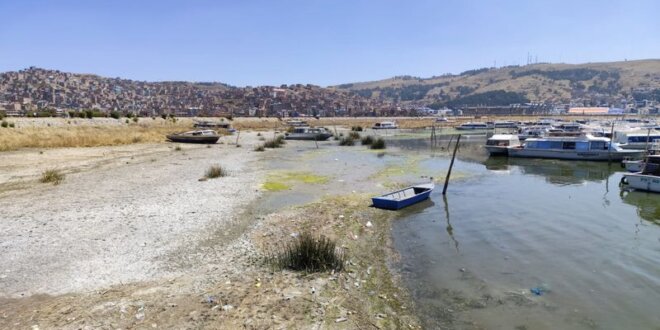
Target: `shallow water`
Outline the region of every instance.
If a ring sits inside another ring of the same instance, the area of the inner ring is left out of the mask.
[[[402,212],[393,229],[394,244],[401,256],[401,270],[427,328],[546,329],[658,329],[660,322],[658,307],[660,300],[660,195],[638,192],[622,192],[618,184],[622,176],[619,164],[497,158],[488,159],[478,148],[460,148],[464,150],[455,165],[453,173],[469,173],[462,179],[451,182],[446,199],[442,197],[440,185],[432,194],[430,203]],[[426,172],[438,172],[447,170],[449,159],[445,153],[423,160],[418,165]],[[427,143],[418,141],[406,144],[411,155],[430,152]],[[531,293],[530,288],[539,288],[542,294],[538,296]]]

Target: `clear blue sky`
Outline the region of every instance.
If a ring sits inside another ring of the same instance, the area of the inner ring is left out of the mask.
[[[525,64],[528,52],[541,61],[574,63],[660,58],[660,0],[622,0],[582,1],[578,0],[518,1],[382,1],[351,0],[249,1],[93,0],[63,1],[0,0],[0,71],[16,70],[32,66],[75,72],[150,81],[176,80],[225,82],[236,86],[305,83],[324,85],[380,79],[398,75],[431,76],[496,65]]]

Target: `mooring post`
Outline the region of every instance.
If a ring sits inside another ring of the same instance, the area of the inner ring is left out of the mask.
[[[445,195],[447,190],[450,177],[455,158],[458,147],[460,142],[461,137],[460,133],[457,138],[457,139],[453,153],[449,168],[446,176],[442,194]]]
[[[611,157],[611,153],[612,145],[614,137],[613,134],[614,132],[615,120],[613,120],[612,123],[610,137],[610,141],[608,147],[608,165],[610,165],[612,160]]]
[[[240,134],[240,129],[237,134],[236,143],[236,145],[238,145]]]

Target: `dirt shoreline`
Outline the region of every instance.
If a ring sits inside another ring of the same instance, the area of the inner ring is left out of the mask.
[[[36,149],[0,154],[4,160],[12,159],[13,167],[3,164],[9,170],[0,183],[0,205],[5,219],[0,224],[0,239],[3,256],[0,260],[0,328],[78,329],[83,328],[352,328],[420,328],[409,299],[390,263],[394,258],[389,231],[392,215],[368,207],[368,197],[358,193],[340,197],[330,195],[308,204],[261,214],[257,206],[264,193],[260,186],[267,172],[262,156],[279,151],[252,152],[259,139],[256,133],[241,133],[241,149],[232,144],[231,137],[223,138],[224,143],[207,148],[203,146],[187,146],[176,152],[170,144],[137,145],[83,149],[48,149],[41,155]],[[271,251],[273,242],[282,242],[304,227],[337,240],[350,256],[346,271],[335,274],[302,274],[273,270],[263,263],[263,255]],[[51,167],[55,163],[68,173],[63,183],[57,186],[38,184],[36,178],[42,169]],[[224,165],[233,173],[229,177],[199,182],[206,168],[215,162]]]

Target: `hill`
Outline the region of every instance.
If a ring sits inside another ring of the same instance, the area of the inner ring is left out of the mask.
[[[486,68],[467,71],[457,75],[449,74],[427,78],[401,76],[378,81],[344,84],[332,87],[340,90],[347,90],[367,98],[391,100],[422,105],[430,105],[434,107],[483,104],[494,105],[504,105],[521,102],[556,103],[582,102],[588,104],[611,104],[624,99],[660,99],[660,60],[639,60],[618,62],[576,64],[555,64],[545,63],[522,66],[510,66],[498,68]]]

